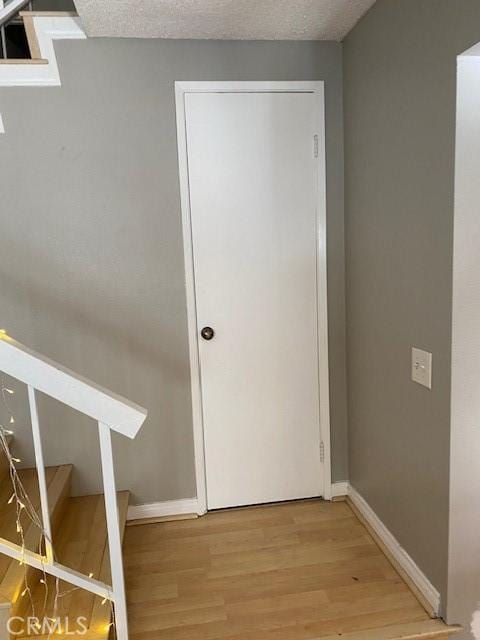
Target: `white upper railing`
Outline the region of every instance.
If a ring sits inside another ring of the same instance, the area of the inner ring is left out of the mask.
[[[146,417],[147,413],[145,409],[77,374],[50,359],[39,354],[16,341],[6,334],[0,334],[0,370],[9,375],[34,388],[107,425],[113,430],[131,438],[135,437]]]
[[[7,23],[10,20],[22,9],[27,5],[28,5],[31,0],[0,0],[0,26]]]
[[[0,537],[0,552],[15,559],[109,600],[114,603],[117,640],[128,640],[128,629],[120,530],[111,439],[111,430],[131,438],[135,437],[146,418],[147,410],[103,388],[19,343],[5,333],[0,331],[0,371],[26,384],[28,389],[33,439],[38,476],[45,541],[45,556],[28,550]],[[100,446],[112,580],[112,586],[86,576],[55,561],[52,545],[50,514],[41,435],[35,394],[36,389],[98,421]]]

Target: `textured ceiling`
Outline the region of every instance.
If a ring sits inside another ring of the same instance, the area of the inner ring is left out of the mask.
[[[341,40],[369,8],[374,4],[375,0],[74,0],[88,36],[149,37],[181,39],[283,40]]]

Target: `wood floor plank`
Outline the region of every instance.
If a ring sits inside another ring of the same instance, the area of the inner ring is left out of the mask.
[[[124,549],[131,640],[316,640],[336,637],[340,634],[367,633],[379,629],[421,628],[432,621],[346,502],[328,503],[315,500],[213,512],[194,520],[153,523],[126,529]],[[447,628],[441,621],[434,632]],[[370,640],[370,635],[360,636],[358,640]],[[371,639],[385,640],[381,634]]]

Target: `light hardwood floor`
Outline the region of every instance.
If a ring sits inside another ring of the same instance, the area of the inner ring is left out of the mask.
[[[124,551],[131,640],[310,640],[316,638],[335,638],[367,640],[407,637],[434,638],[437,632],[445,639],[447,628],[439,621],[432,621],[345,502],[327,503],[319,499],[274,505],[214,512],[198,519],[126,527]]]
[[[69,620],[69,628],[63,633],[56,632],[50,635],[41,635],[34,628],[26,635],[15,634],[15,640],[67,640],[67,638],[82,638],[82,640],[108,640],[111,617],[111,609],[102,598],[82,589],[76,589],[66,582],[60,581],[59,590],[63,595],[59,598],[57,609],[54,604],[56,592],[55,579],[51,576],[46,577],[46,584],[39,581],[44,578],[43,573],[33,569],[30,574],[31,599],[25,595],[19,598],[13,606],[12,615],[24,620],[33,615],[41,619],[55,615],[62,621]],[[98,494],[67,499],[62,517],[61,525],[53,537],[53,541],[57,560],[66,566],[110,584],[110,565],[107,535],[104,496]],[[118,492],[118,499],[120,523],[123,530],[126,519],[129,497],[129,492]],[[82,618],[88,630],[86,634],[77,624],[78,618]]]

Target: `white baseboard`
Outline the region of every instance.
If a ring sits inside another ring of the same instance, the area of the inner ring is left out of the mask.
[[[347,496],[348,494],[349,485],[347,481],[343,482],[340,482],[332,483],[332,497],[340,497]]]
[[[191,514],[198,514],[198,503],[197,498],[192,498],[188,499],[183,499],[132,506],[128,507],[127,520],[136,520],[148,518],[153,518]]]
[[[199,511],[197,498],[191,498],[189,499],[183,499],[132,506],[128,507],[127,521],[134,520],[191,514],[203,515]],[[347,496],[348,492],[348,482],[332,483],[332,497],[336,497]]]
[[[440,608],[440,594],[410,556],[401,546],[395,537],[387,528],[360,494],[350,485],[348,488],[348,495],[352,502],[370,526],[375,532],[395,560],[412,582],[430,606],[433,614],[438,617]]]

